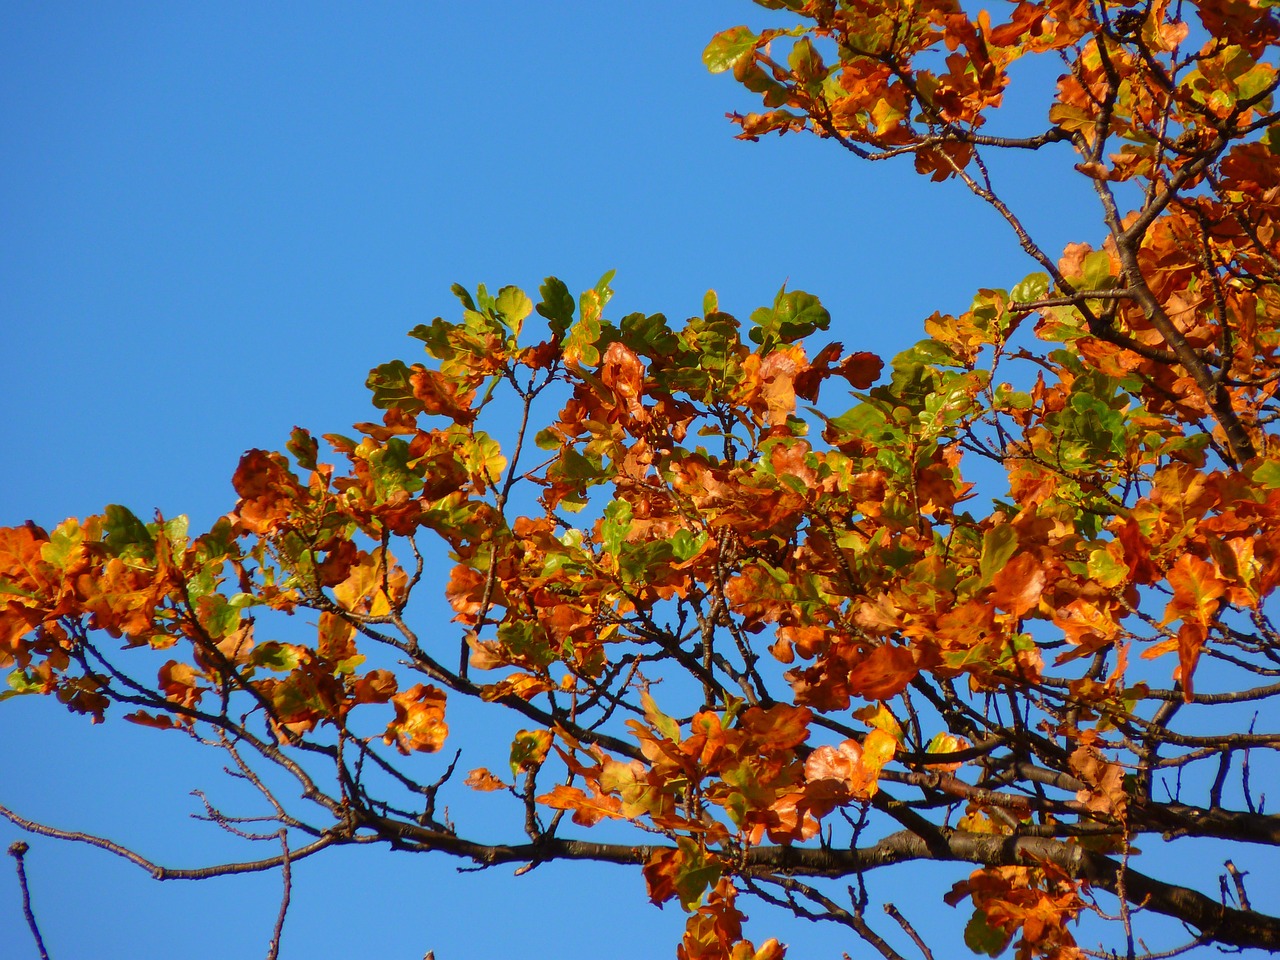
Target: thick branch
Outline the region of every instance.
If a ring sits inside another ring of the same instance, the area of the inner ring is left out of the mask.
[[[786,846],[758,847],[747,850],[739,862],[745,875],[797,874],[835,878],[859,874],[880,867],[916,860],[958,861],[994,866],[1033,865],[1044,861],[1055,864],[1073,877],[1152,911],[1192,925],[1219,944],[1280,951],[1280,918],[1227,907],[1190,888],[1172,885],[1124,867],[1113,859],[1084,850],[1081,845],[1044,838],[975,834],[939,826],[928,842],[912,831],[899,831],[870,846],[851,850]],[[469,859],[486,866],[556,860],[585,860],[626,864],[644,864],[661,846],[610,844],[545,837],[533,843],[520,845],[486,845],[396,822],[384,821],[368,825],[410,848],[438,850]]]

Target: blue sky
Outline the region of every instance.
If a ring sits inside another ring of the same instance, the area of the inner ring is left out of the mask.
[[[935,310],[961,311],[979,286],[1010,286],[1034,268],[991,215],[958,187],[919,180],[906,162],[868,167],[810,137],[750,144],[734,141],[724,111],[747,106],[729,79],[706,74],[699,53],[716,30],[769,17],[746,0],[517,3],[20,3],[0,0],[0,450],[0,525],[32,519],[48,526],[120,501],[141,515],[189,513],[198,528],[233,506],[229,477],[245,448],[282,446],[295,423],[326,433],[372,417],[363,383],[370,367],[395,357],[418,358],[408,328],[454,309],[449,283],[536,286],[549,273],[580,289],[617,267],[612,317],[636,310],[690,316],[713,286],[724,309],[744,316],[786,284],[821,295],[847,348],[892,353],[922,337],[922,319]],[[459,877],[452,863],[362,849],[299,865],[283,957],[419,957],[433,947],[439,960],[489,955],[671,957],[684,917],[648,906],[638,872],[553,864],[517,880],[505,869]],[[23,697],[0,708],[0,802],[63,827],[104,832],[174,866],[245,854],[206,825],[191,822],[193,788],[219,789],[221,761],[174,737],[112,723],[93,728],[53,704]],[[188,884],[156,884],[134,867],[85,848],[36,840],[28,859],[36,907],[54,957],[261,956],[276,909],[279,879],[271,875]],[[1003,176],[1000,182],[1048,249],[1098,233],[1087,206],[1045,183],[1050,170],[1070,165],[1065,152]],[[774,916],[751,933],[791,941],[795,958],[859,951],[842,933]],[[31,956],[12,871],[0,864],[0,954]],[[955,922],[936,896],[961,870],[929,887],[917,914]],[[20,835],[1,825],[0,846]]]

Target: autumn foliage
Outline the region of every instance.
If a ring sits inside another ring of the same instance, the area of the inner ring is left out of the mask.
[[[781,959],[784,939],[746,940],[738,898],[752,897],[847,927],[887,958],[930,949],[895,906],[897,925],[868,913],[879,872],[921,860],[955,861],[954,885],[933,895],[966,911],[965,943],[977,953],[1070,959],[1098,947],[1131,957],[1203,945],[1280,950],[1280,918],[1253,909],[1237,866],[1158,856],[1155,848],[1197,837],[1227,842],[1239,867],[1265,871],[1280,835],[1248,779],[1275,755],[1280,636],[1272,616],[1280,573],[1280,240],[1280,127],[1273,106],[1280,21],[1269,0],[1095,3],[1049,0],[978,12],[944,0],[757,0],[779,26],[729,29],[711,40],[704,61],[763,100],[762,112],[731,115],[743,138],[810,132],[865,161],[905,157],[928,179],[959,182],[1006,221],[1037,270],[1008,290],[980,289],[967,312],[926,318],[923,339],[888,361],[825,338],[833,320],[815,295],[786,289],[744,321],[722,312],[713,293],[691,319],[608,314],[611,274],[578,296],[550,277],[534,299],[518,288],[455,290],[461,313],[411,330],[426,358],[378,366],[367,381],[382,419],[321,440],[297,428],[281,453],[249,451],[234,473],[235,508],[205,533],[112,505],[100,516],[0,531],[0,661],[9,667],[9,694],[51,694],[76,713],[198,733],[230,751],[240,768],[276,767],[324,816],[293,810],[290,795],[257,780],[302,856],[370,837],[488,865],[586,859],[636,865],[653,900],[688,912],[679,958]],[[1048,153],[1097,197],[1099,233],[1048,252],[1003,200],[983,158],[1032,151]],[[510,765],[471,763],[467,729],[450,729],[450,697],[478,699],[511,724]],[[507,792],[519,841],[495,846],[468,833],[466,791]],[[988,117],[1019,95],[1041,125],[1019,136],[986,134]],[[442,588],[457,629],[415,620],[415,597]],[[1034,74],[1014,67],[1047,58],[1062,75],[1035,113]],[[593,839],[604,820],[634,827],[632,841]],[[436,814],[439,796],[449,796],[457,822]]]

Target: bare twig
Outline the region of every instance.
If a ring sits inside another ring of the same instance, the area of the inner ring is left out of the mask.
[[[41,960],[50,960],[46,949],[31,906],[29,888],[24,865],[24,858],[29,849],[29,845],[22,841],[16,841],[9,846],[8,853],[14,858],[21,891],[23,912],[36,944]]]
[[[278,856],[255,861],[238,862],[186,869],[164,867],[113,841],[87,833],[63,830],[25,819],[0,804],[0,816],[30,833],[60,839],[86,843],[117,855],[137,865],[158,880],[197,880],[236,874],[258,872],[282,866],[283,860]],[[336,835],[327,832],[324,836],[292,853],[290,859],[296,862],[342,840]]]
[[[280,828],[279,835],[282,851],[281,862],[282,880],[283,888],[280,906],[267,954],[267,960],[277,960],[282,930],[289,906],[291,897],[291,861],[286,828]]]
[[[926,960],[933,960],[933,954],[916,930],[893,903],[884,903],[884,909],[902,928],[907,935],[911,938]]]
[[[1248,871],[1240,871],[1231,860],[1227,860],[1224,865],[1230,874],[1236,893],[1238,901],[1242,909],[1247,911],[1252,909],[1250,902],[1245,890],[1243,880]]]

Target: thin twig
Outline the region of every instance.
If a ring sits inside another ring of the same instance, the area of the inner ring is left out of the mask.
[[[1242,909],[1248,911],[1252,910],[1249,899],[1244,888],[1243,878],[1247,875],[1247,871],[1240,871],[1231,860],[1227,860],[1224,865],[1230,874],[1236,891],[1238,901]]]
[[[164,867],[111,840],[83,832],[63,830],[23,818],[0,804],[0,816],[30,833],[59,839],[85,843],[107,851],[130,861],[158,880],[200,880],[214,877],[264,871],[282,866],[283,862],[279,856],[256,861],[235,862],[188,869]],[[336,843],[353,842],[333,833],[326,833],[322,837],[291,854],[290,860],[300,860]]]
[[[907,935],[911,938],[926,960],[934,960],[932,952],[915,929],[894,904],[886,902],[883,909],[899,924]]]
[[[267,960],[277,960],[282,930],[290,903],[291,895],[291,862],[286,828],[281,828],[279,834],[282,850],[281,868],[283,889],[280,906],[268,950]]]
[[[14,858],[21,891],[23,912],[36,944],[41,960],[50,960],[31,907],[29,889],[24,866],[24,858],[29,849],[29,845],[22,841],[15,841],[8,849],[9,854]]]

